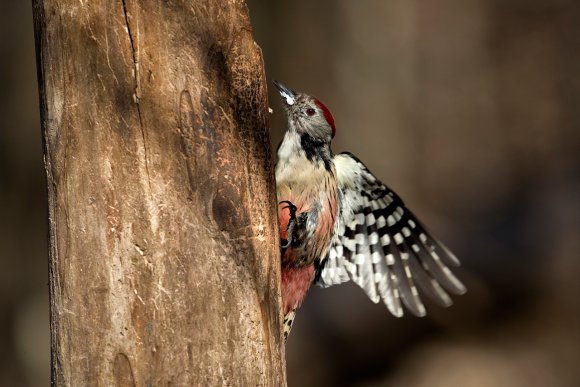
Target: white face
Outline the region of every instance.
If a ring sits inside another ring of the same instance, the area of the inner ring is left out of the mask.
[[[289,119],[289,127],[296,131],[300,134],[307,133],[315,137],[326,141],[330,141],[332,137],[332,130],[325,117],[323,111],[315,102],[313,98],[305,94],[297,94],[292,97],[293,105],[287,105],[286,109]]]
[[[334,120],[329,110],[317,99],[306,94],[293,91],[275,80],[274,83],[284,101],[285,109],[288,116],[289,129],[296,131],[301,134],[307,133],[323,141],[330,141],[334,135]]]

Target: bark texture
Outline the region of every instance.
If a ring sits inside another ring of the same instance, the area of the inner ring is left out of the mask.
[[[52,383],[58,385],[286,385],[280,326],[279,273],[274,188],[269,142],[266,87],[261,52],[254,42],[246,4],[237,0],[132,1],[34,0],[34,8],[42,121],[49,202]]]

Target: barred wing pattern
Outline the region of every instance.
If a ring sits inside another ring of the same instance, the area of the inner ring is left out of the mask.
[[[339,214],[332,244],[319,273],[317,285],[325,287],[351,280],[363,288],[372,301],[377,303],[382,299],[391,313],[398,317],[403,315],[402,303],[416,316],[424,316],[426,312],[417,288],[443,306],[449,306],[452,302],[448,293],[463,294],[466,290],[464,286],[454,275],[448,266],[459,266],[459,261],[442,243],[426,230],[425,226],[405,207],[403,202],[396,194],[383,184],[354,155],[347,153],[342,153],[334,157],[340,198]]]

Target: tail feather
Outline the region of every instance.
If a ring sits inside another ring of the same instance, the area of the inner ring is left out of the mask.
[[[286,341],[289,335],[292,328],[293,322],[295,318],[296,313],[296,309],[293,309],[287,313],[284,317],[283,324],[283,329],[284,341]]]

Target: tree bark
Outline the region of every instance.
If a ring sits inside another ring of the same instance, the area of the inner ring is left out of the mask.
[[[53,385],[179,385],[286,385],[280,325],[279,258],[274,186],[269,140],[266,85],[260,48],[254,43],[246,3],[239,0],[139,1],[34,0],[41,111],[49,202],[50,292]]]

